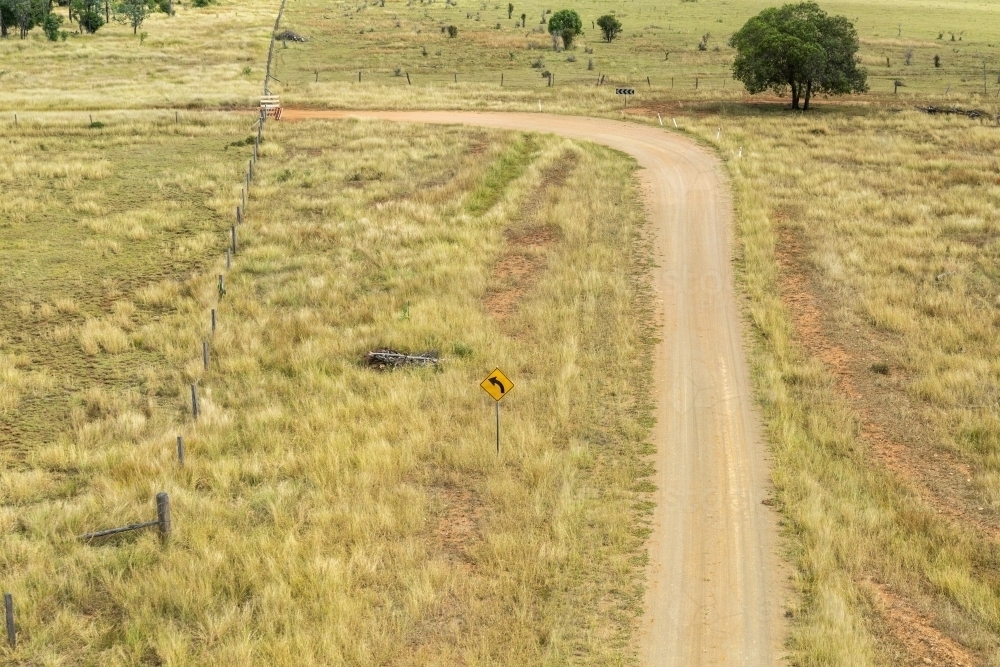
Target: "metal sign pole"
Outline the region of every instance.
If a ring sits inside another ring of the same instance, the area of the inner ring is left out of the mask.
[[[513,382],[510,380],[497,367],[479,386],[495,401],[496,419],[496,447],[498,456],[500,452],[500,403],[514,386]]]

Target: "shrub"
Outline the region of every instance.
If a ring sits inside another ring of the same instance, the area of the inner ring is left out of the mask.
[[[613,16],[609,14],[608,15],[604,15],[597,19],[596,23],[601,30],[606,41],[609,43],[622,32],[622,24]]]
[[[49,41],[58,41],[60,34],[60,27],[63,21],[63,16],[50,12],[46,16],[43,22],[43,30]]]
[[[710,37],[710,33],[705,33],[701,38],[697,46],[699,51],[706,51],[708,46],[708,41]]]
[[[452,24],[447,27],[447,33],[449,38],[453,38],[457,37],[458,33],[458,28]]]
[[[78,14],[78,22],[81,28],[88,33],[96,33],[98,29],[104,25],[104,18],[99,11],[88,10]]]
[[[941,65],[940,57],[939,55],[935,55],[933,59],[934,67],[938,69]]]

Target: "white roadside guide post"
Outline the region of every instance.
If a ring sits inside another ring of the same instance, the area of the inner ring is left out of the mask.
[[[481,388],[495,400],[496,410],[496,440],[497,452],[499,455],[500,445],[500,402],[510,391],[514,386],[512,382],[497,368],[485,379],[480,384]]]

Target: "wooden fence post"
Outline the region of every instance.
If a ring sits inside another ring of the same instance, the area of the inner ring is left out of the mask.
[[[231,269],[231,248],[227,247],[226,252],[226,266],[227,270]]]
[[[207,341],[203,341],[203,345],[202,349],[204,370],[208,370],[209,366],[209,349]]]
[[[184,465],[184,445],[182,436],[178,435],[177,438],[177,456],[179,464]]]
[[[169,498],[167,492],[160,492],[156,495],[157,515],[157,523],[161,540],[165,542],[169,537],[172,529],[170,511]]]
[[[237,249],[237,237],[236,228],[234,224],[231,228],[231,241],[232,251],[235,256]]]
[[[14,612],[12,596],[10,593],[4,593],[4,601],[7,633],[8,643],[12,649],[16,648],[16,630],[14,620]]]
[[[406,77],[408,85],[411,85],[411,82],[409,73],[407,71],[406,76]]]
[[[212,333],[214,333],[216,329],[216,309],[211,309],[211,329]]]
[[[199,410],[196,384],[192,383],[191,386],[192,413],[195,420],[198,420]]]
[[[236,210],[236,220],[237,224],[242,224],[242,220],[241,207],[237,205]]]

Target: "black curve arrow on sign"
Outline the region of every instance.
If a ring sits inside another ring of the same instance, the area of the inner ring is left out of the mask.
[[[498,387],[502,395],[505,394],[506,389],[502,383],[495,377],[491,377],[487,379],[490,383]]]

